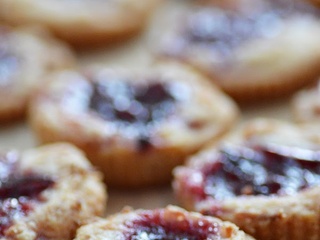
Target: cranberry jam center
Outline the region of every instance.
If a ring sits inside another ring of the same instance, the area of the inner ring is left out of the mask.
[[[315,152],[310,159],[306,154],[304,158],[295,148],[286,147],[284,152],[282,146],[275,149],[264,146],[243,147],[228,145],[221,150],[220,159],[212,168],[205,173],[206,179],[205,194],[212,196],[217,199],[223,199],[240,195],[270,195],[277,194],[282,195],[293,194],[301,190],[320,184],[320,154]]]
[[[206,220],[195,220],[181,219],[173,221],[168,222],[163,216],[165,210],[159,210],[151,211],[151,210],[139,215],[139,218],[131,222],[125,223],[128,229],[125,233],[126,240],[139,240],[143,239],[154,240],[175,240],[179,239],[198,240],[209,239],[208,237],[216,236],[220,236],[219,233],[220,229],[218,224],[212,223]]]
[[[0,225],[0,237],[4,235],[6,229],[10,227],[14,219],[25,216],[32,210],[35,203],[41,200],[39,197],[40,193],[46,189],[52,186],[54,182],[50,179],[30,173],[24,175],[16,174],[17,168],[17,155],[12,152],[0,157]]]
[[[294,16],[300,15],[319,16],[319,10],[309,4],[294,0],[272,0],[268,1],[259,1],[251,10],[243,11],[230,11],[219,9],[206,9],[200,10],[192,14],[186,19],[185,24],[180,30],[180,36],[178,36],[169,43],[168,50],[169,54],[183,54],[186,48],[190,45],[220,54],[221,57],[226,57],[232,54],[233,49],[237,47],[244,42],[250,39],[257,38],[269,38],[279,33],[282,20]]]
[[[116,122],[123,125],[127,124],[144,125],[156,122],[165,118],[171,113],[173,112],[174,106],[174,97],[170,92],[166,84],[158,83],[154,83],[142,85],[134,85],[119,81],[108,81],[110,82],[97,83],[93,84],[93,93],[92,93],[89,106],[91,110],[93,110],[106,120]]]

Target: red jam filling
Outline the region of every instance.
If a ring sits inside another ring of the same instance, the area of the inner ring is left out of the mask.
[[[222,149],[218,158],[211,166],[205,166],[202,173],[205,180],[202,182],[203,196],[211,196],[216,199],[220,200],[240,195],[271,195],[275,194],[284,195],[288,195],[293,194],[301,190],[320,184],[320,152],[312,151],[311,150],[304,154],[298,149],[287,147],[278,147],[276,148],[268,146],[238,146],[228,145]]]
[[[5,236],[5,232],[11,225],[15,218],[16,219],[25,216],[32,210],[37,202],[41,201],[40,196],[41,192],[54,185],[53,180],[40,176],[30,173],[24,175],[16,174],[17,164],[17,157],[14,153],[9,153],[4,156],[0,156],[0,225],[0,237]]]
[[[132,129],[132,132],[137,132],[137,137],[141,149],[145,149],[150,145],[149,136],[150,127],[174,113],[176,99],[168,83],[153,82],[149,84],[137,84],[135,85],[118,80],[119,81],[107,81],[94,83],[92,87],[93,89],[89,104],[90,109],[104,119],[119,127],[123,127]]]
[[[131,222],[126,223],[127,230],[124,234],[127,240],[139,240],[143,239],[154,240],[175,240],[180,239],[197,240],[210,239],[207,237],[220,236],[219,224],[210,222],[206,220],[201,219],[197,220],[179,219],[168,221],[163,218],[164,210],[156,210],[152,211],[150,210],[138,215],[140,216],[137,219]]]
[[[301,1],[293,0],[271,0],[269,1],[263,1],[255,7],[252,7],[251,11],[230,11],[218,9],[206,9],[200,10],[188,16],[181,27],[178,34],[167,42],[165,48],[165,53],[169,55],[173,55],[177,57],[182,57],[190,45],[196,48],[203,48],[207,52],[212,52],[226,58],[232,54],[233,49],[249,39],[256,38],[272,37],[279,32],[279,27],[283,19],[302,14],[312,16],[316,15],[320,16],[319,11],[314,7]]]
[[[90,109],[95,111],[104,119],[111,121],[118,121],[119,123],[129,123],[146,124],[160,120],[166,117],[172,111],[174,103],[174,98],[167,89],[166,85],[159,83],[154,83],[147,85],[134,86],[127,83],[112,81],[102,84],[98,83],[93,85],[93,92],[90,101]]]

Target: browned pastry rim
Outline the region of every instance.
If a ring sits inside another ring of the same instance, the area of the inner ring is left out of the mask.
[[[291,104],[292,116],[296,122],[309,124],[307,123],[317,124],[319,120],[320,114],[320,103],[319,99],[320,95],[319,88],[319,80],[307,88],[305,88],[297,92],[292,98]]]
[[[126,38],[137,33],[145,27],[152,12],[158,0],[151,0],[143,2],[136,0],[122,0],[102,1],[96,0],[92,1],[88,0],[76,1],[44,1],[25,0],[11,1],[4,0],[0,2],[0,19],[10,24],[16,25],[20,25],[28,23],[35,24],[40,24],[46,27],[56,35],[71,43],[81,46],[92,46],[92,44],[117,41],[122,38]]]

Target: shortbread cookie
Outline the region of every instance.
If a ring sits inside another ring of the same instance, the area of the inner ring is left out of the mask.
[[[24,115],[28,101],[34,90],[44,82],[44,75],[53,70],[69,67],[74,63],[73,55],[67,46],[53,39],[46,33],[38,29],[14,29],[0,25],[0,122],[20,118]]]
[[[0,0],[0,19],[6,22],[14,25],[31,24],[40,24],[46,26],[58,36],[74,44],[87,45],[108,41],[113,41],[130,36],[140,31],[147,24],[148,20],[154,9],[157,0],[149,0],[145,1],[137,0],[111,0],[106,1],[96,0],[82,0],[78,1],[72,0],[64,1],[48,0],[44,1],[32,0]]]
[[[242,1],[248,5],[238,6],[232,10],[226,10],[215,8],[204,8],[189,14],[184,20],[169,33],[161,47],[159,57],[175,59],[190,65],[209,78],[231,96],[240,101],[258,99],[268,99],[288,94],[300,88],[316,78],[320,73],[320,22],[317,16],[320,16],[319,10],[301,1],[285,0],[262,1],[256,0],[250,1]]]
[[[76,230],[89,219],[95,216],[103,216],[106,204],[106,197],[105,188],[102,182],[102,175],[93,169],[93,168],[80,151],[71,145],[60,143],[41,147],[21,152],[13,151],[4,152],[0,156],[0,164],[1,168],[0,175],[0,239],[7,239],[16,240],[26,239],[30,240],[43,239],[59,239],[64,240],[73,239]]]
[[[318,81],[311,86],[300,91],[293,96],[292,103],[292,111],[294,119],[298,122],[303,123],[312,123],[319,124],[320,116],[320,81]]]
[[[148,240],[155,239],[159,240],[170,239],[193,239],[197,240],[210,239],[221,239],[246,240],[253,239],[246,235],[233,224],[228,222],[224,222],[219,219],[202,215],[198,213],[188,212],[180,208],[173,206],[167,206],[169,207],[152,210],[135,210],[127,209],[106,219],[101,219],[80,228],[77,232],[76,240],[112,240],[116,239],[120,240],[135,239],[144,239]]]
[[[236,139],[207,150],[195,156],[188,162],[187,166],[179,167],[174,170],[175,179],[173,184],[176,195],[180,202],[187,208],[233,222],[246,232],[259,239],[308,240],[320,238],[320,210],[319,206],[320,184],[320,143],[309,137],[309,133],[304,131],[296,126],[274,120],[258,119],[246,124]]]
[[[144,71],[136,71],[102,68],[93,68],[87,71],[77,72],[59,72],[52,76],[50,84],[43,88],[32,102],[30,112],[30,122],[33,130],[41,142],[68,141],[73,143],[85,151],[90,160],[105,173],[106,182],[112,186],[141,186],[168,183],[171,178],[171,170],[176,166],[184,162],[185,157],[197,151],[205,144],[215,139],[231,127],[238,114],[235,103],[200,76],[189,70],[173,64],[163,64]]]

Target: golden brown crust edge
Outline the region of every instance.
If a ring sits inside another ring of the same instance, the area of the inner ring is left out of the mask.
[[[99,45],[103,43],[114,42],[124,39],[137,34],[145,28],[151,15],[158,4],[159,0],[151,0],[143,3],[138,0],[123,0],[111,2],[103,2],[95,1],[81,2],[77,3],[73,2],[38,2],[26,0],[11,1],[4,0],[0,2],[0,19],[10,24],[18,26],[26,23],[43,25],[53,32],[57,36],[65,40],[74,45],[82,47],[86,46]]]
[[[242,230],[258,239],[267,240],[275,239],[294,240],[300,240],[304,239],[309,240],[319,238],[319,218],[320,214],[318,201],[318,197],[320,189],[318,188],[310,192],[302,194],[296,199],[288,199],[284,198],[273,202],[269,200],[261,204],[256,204],[256,200],[244,199],[235,204],[231,203],[230,205],[223,203],[220,205],[220,209],[216,216],[220,218],[234,223],[239,226]],[[198,210],[206,211],[207,207],[204,203]],[[309,198],[309,202],[303,204],[299,203],[305,198]],[[256,209],[250,209],[250,205],[259,207]],[[267,211],[269,207],[271,211]]]

